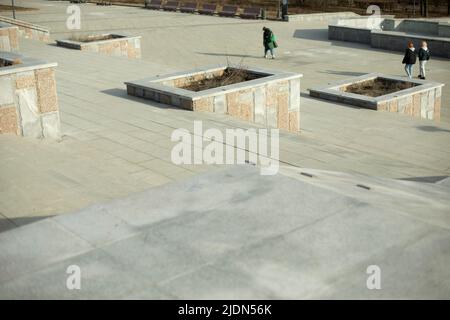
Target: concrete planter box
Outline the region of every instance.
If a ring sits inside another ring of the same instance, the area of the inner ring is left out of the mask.
[[[130,58],[141,58],[141,47],[140,42],[141,36],[127,36],[115,34],[104,34],[100,35],[92,35],[87,37],[87,39],[91,38],[95,38],[100,40],[90,41],[60,40],[56,40],[57,45],[60,46],[73,49],[91,52],[96,52],[111,56],[124,56]],[[102,36],[106,40],[101,40]]]
[[[0,16],[0,21],[10,24],[17,27],[19,36],[27,39],[31,39],[40,41],[45,42],[50,42],[50,32],[47,28],[27,22],[16,19],[12,19],[8,17]]]
[[[56,139],[60,138],[60,122],[54,70],[57,65],[56,63],[48,63],[30,58],[26,58],[13,53],[0,52],[0,59],[3,64],[11,64],[8,66],[0,67],[0,133],[11,133],[23,136],[38,138],[49,138]]]
[[[253,68],[246,68],[247,72],[261,77],[256,79],[197,92],[188,90],[182,88],[190,83],[222,75],[227,68],[233,68],[233,66],[220,65],[213,67],[196,69],[190,71],[158,76],[125,83],[129,95],[141,97],[182,108],[195,111],[205,111],[226,114],[236,118],[264,125],[268,127],[273,127],[295,132],[300,131],[300,82],[301,74],[271,71]]]
[[[375,73],[365,75],[344,80],[331,83],[325,86],[309,89],[311,96],[333,101],[344,103],[370,109],[405,114],[418,118],[434,120],[439,121],[440,117],[442,88],[444,84],[434,82],[391,76]],[[344,91],[347,86],[365,81],[377,79],[380,78],[394,81],[412,83],[413,87],[388,94],[375,97],[371,97]]]
[[[14,52],[19,50],[19,43],[18,39],[19,35],[19,31],[18,27],[3,23],[0,22],[0,51],[3,51]]]

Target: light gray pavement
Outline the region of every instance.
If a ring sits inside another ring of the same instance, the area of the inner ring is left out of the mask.
[[[276,176],[261,176],[258,169],[248,164],[203,174],[184,181],[171,183],[122,199],[95,205],[77,212],[47,219],[22,227],[0,233],[0,298],[58,299],[85,298],[121,298],[242,299],[393,298],[397,299],[414,298],[425,299],[450,297],[449,245],[450,241],[449,190],[445,185],[385,179],[323,171],[285,168]],[[81,290],[68,290],[66,286],[67,268],[75,264],[81,268]],[[381,290],[369,290],[366,285],[367,267],[376,264],[381,270]],[[356,184],[364,184],[372,189],[359,188]],[[313,174],[312,178],[299,173]]]
[[[4,228],[25,223],[35,218],[69,212],[99,201],[127,195],[149,187],[188,177],[202,171],[214,169],[214,166],[174,166],[169,160],[171,147],[170,134],[176,128],[192,128],[193,120],[204,120],[204,127],[231,128],[256,126],[216,114],[196,113],[174,109],[148,101],[127,96],[123,82],[158,74],[229,61],[240,63],[244,55],[244,63],[279,70],[303,72],[301,119],[302,134],[282,134],[280,143],[282,163],[298,166],[398,178],[429,176],[448,176],[450,171],[450,126],[448,117],[450,85],[443,88],[443,121],[439,124],[424,120],[415,120],[404,116],[359,109],[308,98],[305,89],[332,80],[372,71],[401,74],[400,55],[347,43],[330,43],[326,38],[326,24],[264,22],[153,11],[130,7],[82,5],[82,31],[111,31],[142,35],[143,60],[109,57],[62,48],[30,40],[21,40],[23,54],[58,62],[57,85],[64,138],[60,143],[30,140],[4,135],[0,137],[1,176],[0,213],[4,218],[0,226]],[[70,36],[65,27],[67,2],[34,0],[19,1],[18,5],[39,6],[39,11],[18,12],[18,18],[50,27],[54,39]],[[273,61],[261,59],[261,26],[268,24],[277,34],[280,44],[278,59]],[[449,60],[434,59],[430,64],[430,78],[449,84]]]
[[[448,60],[434,58],[429,65],[430,79],[445,83],[443,94],[443,115],[441,123],[335,104],[306,97],[306,89],[333,80],[375,71],[402,75],[401,55],[360,45],[327,41],[326,24],[265,22],[160,12],[128,7],[82,5],[84,31],[125,32],[142,36],[142,60],[109,57],[62,48],[30,40],[20,40],[23,54],[57,62],[57,86],[64,136],[61,142],[31,140],[7,135],[0,135],[0,232],[50,216],[78,211],[0,233],[1,297],[213,297],[215,293],[224,297],[448,297],[448,233],[448,189],[428,184],[389,180],[375,203],[334,181],[319,185],[278,176],[270,189],[258,175],[235,177],[234,187],[242,192],[222,191],[221,173],[208,173],[207,178],[196,177],[199,173],[224,169],[210,165],[175,166],[170,161],[170,133],[179,127],[192,130],[193,120],[202,120],[205,128],[249,128],[258,126],[215,114],[187,112],[126,95],[124,81],[211,64],[232,62],[303,73],[301,108],[301,135],[281,133],[280,154],[283,165],[340,172],[336,174],[374,183],[385,178],[416,179],[426,177],[445,177],[450,175],[450,64]],[[40,11],[18,12],[18,18],[50,27],[54,39],[68,37],[65,25],[67,1],[17,0],[18,5],[39,7]],[[390,290],[377,293],[360,288],[367,262],[381,263],[392,280]],[[85,265],[89,279],[97,279],[80,294],[63,290],[66,264],[72,260]],[[261,27],[266,24],[275,31],[281,46],[275,61],[261,59]],[[215,197],[197,202],[187,193],[173,191],[198,181],[206,178]],[[278,187],[285,191],[277,204],[258,215],[263,193],[270,193],[276,199]],[[186,204],[186,212],[150,206],[160,198],[170,207]],[[109,211],[124,204],[118,219]],[[149,260],[134,264],[137,253]],[[290,292],[283,289],[291,282],[296,284]],[[407,191],[396,191],[400,186],[411,185]],[[195,281],[198,291],[187,291]],[[116,263],[117,255],[130,254]],[[157,261],[147,269],[145,262]],[[108,284],[121,289],[112,292]],[[182,184],[166,184],[181,180]],[[254,244],[262,250],[250,249]],[[160,185],[162,189],[148,189]]]

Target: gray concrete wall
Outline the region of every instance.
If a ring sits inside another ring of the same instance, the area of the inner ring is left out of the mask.
[[[348,41],[361,43],[370,44],[371,42],[371,30],[369,29],[356,28],[344,26],[329,25],[328,30],[328,38],[331,40]]]
[[[450,58],[450,40],[440,39],[442,38],[427,37],[416,35],[406,35],[402,33],[391,32],[385,31],[372,31],[371,36],[371,47],[378,48],[396,51],[405,51],[408,41],[413,41],[415,46],[419,49],[421,40],[426,40],[433,56],[437,56],[441,57]]]
[[[438,35],[438,27],[439,23],[434,21],[418,20],[403,20],[399,25],[396,31],[398,31],[410,33],[414,33],[430,35]]]
[[[438,27],[438,36],[441,37],[446,37],[450,38],[450,24],[448,23],[440,23]]]
[[[319,21],[326,21],[331,22],[331,21],[335,22],[339,19],[341,18],[352,17],[359,17],[359,15],[355,13],[351,12],[334,12],[330,13],[326,13],[308,14],[304,14],[288,15],[287,20],[288,22],[297,21],[306,21],[310,22]]]

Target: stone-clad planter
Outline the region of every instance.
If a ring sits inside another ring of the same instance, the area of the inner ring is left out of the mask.
[[[390,76],[378,73],[372,73],[340,81],[332,82],[325,86],[309,89],[311,96],[353,105],[369,109],[406,114],[416,118],[440,120],[441,102],[442,88],[444,84],[424,80],[410,79],[403,77]],[[387,94],[372,97],[345,91],[348,86],[379,78],[402,83],[410,83],[412,87]]]
[[[300,82],[301,74],[286,72],[277,72],[253,68],[245,68],[246,72],[256,75],[257,79],[195,92],[182,88],[193,82],[220,76],[228,69],[233,69],[232,66],[221,65],[213,67],[196,69],[189,71],[152,77],[136,81],[126,82],[128,94],[195,111],[206,111],[227,114],[236,118],[264,125],[270,127],[278,128],[294,132],[300,131]]]
[[[0,22],[0,51],[3,51],[14,52],[19,50],[19,42],[18,38],[19,34],[19,30],[18,27],[3,23]]]
[[[56,139],[60,138],[60,122],[54,70],[57,65],[56,63],[48,63],[30,58],[26,58],[13,53],[0,52],[0,62],[7,65],[0,68],[0,133],[12,133],[23,136],[38,138],[49,138]]]
[[[47,28],[24,21],[16,19],[12,19],[4,16],[0,16],[0,21],[10,24],[17,27],[19,36],[27,39],[31,39],[45,42],[49,42],[50,38],[50,32]]]
[[[57,45],[60,46],[73,49],[91,52],[96,52],[111,56],[124,56],[130,58],[141,58],[141,46],[140,42],[141,36],[128,36],[113,34],[105,34],[101,35],[93,35],[82,38],[82,41],[74,40],[56,40]]]

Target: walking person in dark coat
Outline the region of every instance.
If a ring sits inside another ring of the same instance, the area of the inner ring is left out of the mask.
[[[411,80],[412,76],[412,72],[413,66],[416,62],[417,59],[415,50],[414,45],[412,41],[411,40],[408,44],[408,48],[406,49],[404,57],[402,63],[405,64],[405,70],[407,74],[407,75]]]
[[[427,42],[426,41],[422,41],[421,47],[418,52],[419,61],[420,69],[420,74],[418,77],[423,80],[427,79],[426,78],[425,66],[427,62],[430,58],[430,52],[427,46]]]
[[[263,27],[263,35],[264,53],[264,57],[268,59],[268,56],[269,50],[273,59],[275,59],[274,49],[278,46],[277,45],[274,34],[273,33],[269,28]]]

